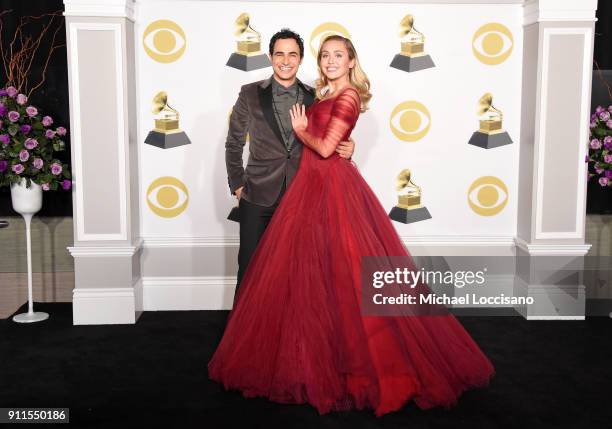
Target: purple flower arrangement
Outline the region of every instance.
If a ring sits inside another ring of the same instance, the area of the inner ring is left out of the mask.
[[[25,178],[27,187],[33,182],[39,184],[45,191],[58,189],[69,190],[72,184],[69,166],[54,157],[54,154],[65,150],[65,143],[62,139],[67,133],[67,129],[61,126],[56,127],[52,117],[41,115],[36,107],[28,104],[28,97],[18,92],[16,88],[10,86],[0,89],[0,186],[9,186],[13,183],[18,183]]]
[[[589,141],[589,152],[585,161],[589,163],[591,167],[589,174],[589,180],[595,178],[601,187],[612,186],[612,104],[607,109],[601,106],[597,107],[595,113],[591,114]]]

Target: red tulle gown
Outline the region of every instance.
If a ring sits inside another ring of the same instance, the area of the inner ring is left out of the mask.
[[[409,255],[378,199],[353,165],[334,152],[336,145],[348,138],[359,116],[360,104],[358,92],[349,87],[336,97],[316,102],[307,112],[308,128],[297,135],[305,145],[299,170],[272,219],[246,272],[222,339],[208,366],[209,376],[229,389],[238,389],[247,397],[261,396],[280,403],[310,403],[322,414],[330,411],[370,408],[379,416],[398,409],[412,398],[420,408],[453,405],[461,393],[468,388],[487,385],[494,372],[494,367],[453,315],[400,317],[364,316],[360,310],[360,258],[366,255]]]

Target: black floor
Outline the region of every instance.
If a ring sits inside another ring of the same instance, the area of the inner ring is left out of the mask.
[[[377,418],[370,412],[333,413],[321,416],[309,405],[278,405],[263,399],[245,399],[237,392],[227,392],[207,378],[206,365],[223,331],[228,311],[147,312],[133,325],[97,326],[72,326],[71,304],[35,304],[35,309],[52,314],[49,320],[31,325],[16,324],[10,319],[0,320],[0,407],[70,407],[70,425],[75,427],[126,428],[164,427],[169,428],[300,428],[315,429],[338,428],[515,428],[612,428],[612,319],[600,317],[579,321],[526,321],[519,317],[459,317],[461,321],[495,365],[497,373],[489,388],[470,391],[463,395],[455,409],[420,411],[412,402],[398,412]]]

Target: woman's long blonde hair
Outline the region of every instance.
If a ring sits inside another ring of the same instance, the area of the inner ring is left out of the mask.
[[[370,92],[370,82],[367,76],[361,67],[356,50],[351,40],[340,35],[330,35],[324,39],[320,46],[317,57],[317,65],[319,76],[316,82],[316,97],[320,99],[323,95],[320,91],[328,85],[327,78],[322,71],[320,65],[322,53],[322,47],[326,42],[334,40],[344,42],[346,48],[348,52],[350,60],[355,60],[354,67],[350,69],[349,78],[350,84],[356,88],[359,93],[361,100],[361,112],[365,112],[368,108],[368,104],[373,95]]]

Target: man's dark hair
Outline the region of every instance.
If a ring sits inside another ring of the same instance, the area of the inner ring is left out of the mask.
[[[274,46],[277,40],[282,39],[294,39],[298,45],[300,53],[300,58],[303,58],[304,54],[304,45],[303,40],[300,35],[287,28],[284,28],[272,36],[270,40],[269,47],[269,52],[270,56],[274,56],[273,55]]]

